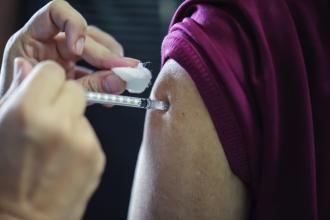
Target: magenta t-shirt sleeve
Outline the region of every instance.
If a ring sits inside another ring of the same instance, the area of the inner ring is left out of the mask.
[[[176,60],[190,75],[203,99],[213,121],[222,144],[223,148],[232,170],[239,178],[247,184],[251,183],[251,166],[255,166],[249,162],[250,153],[254,158],[258,152],[255,149],[258,133],[256,126],[256,118],[253,111],[253,103],[250,99],[249,81],[246,75],[250,71],[249,66],[250,59],[249,48],[250,43],[243,31],[232,16],[220,8],[205,4],[184,4],[178,12],[171,27],[168,35],[164,40],[162,50],[163,62],[170,58]]]

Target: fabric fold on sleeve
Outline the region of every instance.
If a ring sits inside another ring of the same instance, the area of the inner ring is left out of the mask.
[[[230,55],[231,49],[227,50],[229,45],[224,42],[215,41],[216,35],[221,34],[220,30],[215,31],[204,28],[197,22],[206,18],[199,19],[197,14],[197,18],[186,18],[182,21],[177,23],[172,26],[168,35],[164,40],[162,50],[163,64],[168,59],[174,59],[189,73],[195,84],[208,110],[216,129],[228,161],[233,172],[247,185],[251,184],[251,180],[252,176],[249,161],[248,147],[256,143],[256,130],[251,105],[249,99],[246,94],[247,86],[241,73],[235,73],[241,71],[232,67],[233,63],[228,63],[228,55],[238,62],[241,62],[240,57],[235,54]],[[224,39],[230,37],[231,34],[225,34]],[[227,25],[224,31],[227,31]]]

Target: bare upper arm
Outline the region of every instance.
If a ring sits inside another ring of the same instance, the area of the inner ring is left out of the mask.
[[[244,219],[248,206],[246,189],[241,182],[231,171],[211,119],[193,82],[185,70],[178,65],[174,60],[169,60],[164,67],[155,84],[151,96],[161,100],[168,100],[171,106],[167,112],[153,111],[148,112],[146,118],[143,142],[141,147],[132,194],[129,217],[131,219],[216,219]]]

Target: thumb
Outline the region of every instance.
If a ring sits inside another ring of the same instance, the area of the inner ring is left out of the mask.
[[[96,92],[107,93],[116,94],[120,94],[124,92],[126,88],[126,83],[119,77],[111,72],[107,71],[99,71],[92,74],[76,74],[82,76],[76,80],[86,89],[86,90]]]
[[[0,101],[0,106],[13,94],[21,83],[28,75],[31,71],[33,67],[31,63],[26,60],[26,59],[19,57],[20,58],[15,58],[14,62],[14,66],[13,70],[14,74],[13,73],[14,78],[8,90],[1,100]]]

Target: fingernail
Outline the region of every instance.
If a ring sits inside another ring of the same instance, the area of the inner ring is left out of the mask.
[[[103,82],[103,86],[105,91],[109,93],[118,93],[122,92],[125,88],[125,84],[118,76],[114,75],[108,75]]]
[[[127,65],[135,67],[138,66],[139,63],[141,63],[141,61],[133,58],[125,57],[123,59],[127,64]]]
[[[85,38],[81,37],[81,39],[80,37],[76,43],[76,52],[79,56],[80,55],[83,53],[85,41]]]

